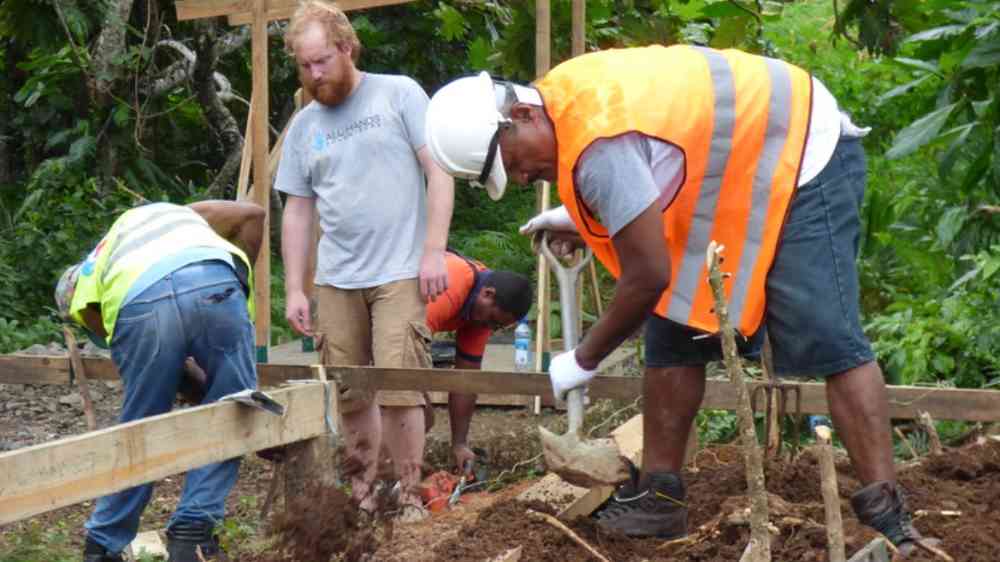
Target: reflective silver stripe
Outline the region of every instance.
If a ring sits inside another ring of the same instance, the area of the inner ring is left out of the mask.
[[[705,253],[715,220],[715,212],[721,190],[723,178],[731,153],[735,119],[735,92],[734,79],[728,62],[720,52],[701,47],[693,47],[706,57],[713,82],[714,98],[714,120],[708,162],[685,247],[667,312],[668,318],[687,324],[702,271],[705,266]]]
[[[136,236],[133,228],[120,237],[105,266],[102,282],[105,282],[114,268],[115,263],[121,260],[133,252],[142,248],[150,241],[160,237],[172,230],[185,225],[195,225],[204,227],[205,223],[198,217],[193,217],[188,213],[184,212],[182,216],[175,211],[161,214],[151,215],[149,219],[158,219],[169,214],[178,214],[177,220],[170,220],[155,228]],[[148,220],[142,224],[148,224]]]
[[[753,181],[751,197],[751,213],[747,226],[739,266],[734,277],[734,284],[730,297],[729,310],[733,326],[739,327],[754,268],[761,249],[762,241],[775,173],[787,140],[791,116],[792,88],[790,72],[785,63],[771,58],[765,59],[771,83],[771,91],[768,110],[768,118],[762,151],[759,157]]]

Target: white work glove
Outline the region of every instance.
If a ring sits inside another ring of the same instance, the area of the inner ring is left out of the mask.
[[[596,374],[596,370],[586,370],[579,365],[575,357],[575,348],[555,356],[551,361],[549,367],[549,374],[555,397],[561,401],[565,401],[567,391],[587,385]]]
[[[535,216],[519,228],[519,232],[524,235],[531,235],[537,232],[545,230],[577,232],[577,229],[564,205],[555,208],[547,210]]]

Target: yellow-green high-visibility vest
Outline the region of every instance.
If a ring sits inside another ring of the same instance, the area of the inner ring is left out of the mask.
[[[247,305],[250,318],[254,316],[252,270],[250,261],[243,251],[217,234],[202,216],[188,207],[169,203],[154,203],[127,211],[118,218],[109,231],[83,263],[70,308],[70,316],[83,326],[81,311],[94,301],[100,303],[104,327],[108,334],[107,343],[111,343],[118,314],[132,285],[154,264],[186,250],[194,248],[218,248],[235,256],[246,265],[248,289]]]

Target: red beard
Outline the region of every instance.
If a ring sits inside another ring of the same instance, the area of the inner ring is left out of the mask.
[[[344,102],[351,92],[351,86],[350,82],[346,80],[335,82],[323,82],[317,83],[310,81],[304,81],[303,84],[306,90],[315,100],[324,105],[332,107],[339,105]]]

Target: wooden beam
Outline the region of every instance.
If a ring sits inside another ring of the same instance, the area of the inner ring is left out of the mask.
[[[228,16],[230,25],[243,25],[252,23],[252,6],[253,0],[177,0],[176,5],[177,19],[180,21],[211,17]],[[297,7],[300,0],[270,0],[266,5],[266,21],[289,19]],[[414,0],[338,0],[337,5],[345,12],[355,10],[406,3]]]
[[[0,357],[0,384],[70,384],[69,367],[69,361],[67,357],[48,356],[4,355]]]
[[[336,3],[344,12],[363,9],[408,3],[415,0],[338,0]],[[283,20],[291,18],[297,6],[298,0],[292,0],[293,6],[287,7],[269,9],[266,16],[268,21]],[[229,16],[228,21],[230,25],[243,25],[251,22],[251,16],[247,13],[238,13]],[[272,5],[279,3],[284,3],[279,0],[278,2],[272,2]]]
[[[442,369],[420,369],[328,366],[328,374],[348,386],[357,385],[363,388],[492,394],[541,396],[546,400],[552,400],[551,385],[547,374],[536,373]],[[900,419],[918,419],[920,411],[928,411],[936,420],[1000,421],[1000,390],[897,386],[888,386],[890,417]],[[69,360],[64,356],[1,355],[0,360],[0,383],[69,384]],[[633,400],[641,394],[643,378],[639,377],[598,375],[591,384],[589,394],[592,399],[603,398]],[[313,378],[309,366],[288,364],[258,364],[258,378],[260,386],[273,386],[289,380]],[[702,409],[735,409],[737,398],[728,380],[708,379]],[[788,383],[802,392],[802,414],[829,414],[824,383]],[[91,380],[118,380],[117,371],[110,359],[82,358]],[[763,382],[751,382],[747,384],[751,390]]]
[[[318,382],[274,391],[269,394],[287,408],[283,418],[233,402],[223,402],[181,410],[101,430],[0,454],[0,525],[149,482],[211,463],[225,460],[263,449],[318,436],[325,433],[323,392]]]

